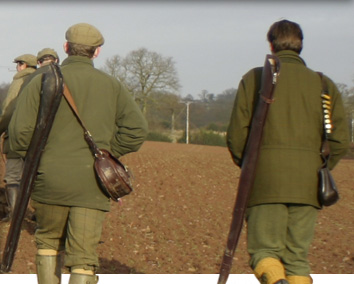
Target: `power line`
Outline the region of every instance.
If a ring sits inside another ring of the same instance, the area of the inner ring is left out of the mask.
[[[15,69],[11,69],[11,67],[10,66],[6,66],[0,65],[0,68],[4,68],[8,69],[9,72],[14,72],[17,70]]]

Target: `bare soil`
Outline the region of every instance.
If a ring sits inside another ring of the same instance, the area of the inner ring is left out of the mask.
[[[236,194],[237,183],[240,172],[233,163],[226,148],[196,145],[175,144],[159,142],[146,142],[139,152],[127,155],[122,159],[131,169],[135,176],[134,182],[135,190],[132,194],[123,198],[122,204],[112,202],[111,211],[107,214],[101,241],[98,250],[101,265],[98,274],[140,273],[149,274],[191,274],[196,273],[217,274],[224,251]],[[313,274],[352,274],[354,270],[354,227],[353,223],[354,203],[353,178],[354,160],[341,160],[333,173],[340,191],[341,199],[336,205],[320,211],[317,223],[315,239],[311,247],[309,255]],[[35,224],[31,219],[31,208],[29,208],[23,227],[11,273],[22,274],[35,273],[35,263],[34,258],[36,251],[34,239]],[[231,273],[239,274],[252,272],[248,266],[245,232],[243,230],[236,252]],[[0,223],[0,247],[2,255],[9,225],[8,223]]]

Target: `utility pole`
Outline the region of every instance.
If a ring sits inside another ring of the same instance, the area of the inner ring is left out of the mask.
[[[352,109],[351,114],[351,141],[353,144],[354,140],[354,112]]]
[[[175,130],[175,112],[173,108],[170,110],[172,110],[171,121],[171,129],[172,143],[176,143]]]
[[[194,102],[188,99],[184,101],[180,101],[180,103],[182,103],[186,104],[186,144],[189,144],[189,105]]]
[[[186,102],[185,103],[187,108],[186,109],[186,144],[189,144],[189,105],[193,102],[188,101]]]

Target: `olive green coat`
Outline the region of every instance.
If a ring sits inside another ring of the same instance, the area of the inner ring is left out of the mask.
[[[64,79],[77,105],[79,114],[99,147],[110,150],[117,157],[136,151],[140,148],[147,134],[147,123],[140,110],[129,92],[114,78],[99,70],[94,68],[92,60],[79,56],[70,56],[62,63],[62,71]],[[48,204],[83,207],[104,210],[109,210],[109,200],[100,190],[96,180],[93,168],[94,159],[83,136],[83,129],[64,98],[63,97],[58,110],[41,159],[33,192],[31,196],[33,200]],[[35,125],[40,96],[41,82],[41,74],[32,79],[20,94],[17,105],[9,126],[10,145],[13,150],[25,157]]]
[[[256,170],[256,175],[248,206],[270,203],[294,203],[307,204],[319,207],[317,196],[318,176],[317,171],[321,165],[320,149],[323,130],[321,98],[321,84],[320,75],[306,67],[305,62],[293,51],[282,51],[277,54],[281,62],[281,69],[274,95],[275,101],[270,105],[264,129],[259,158]],[[242,167],[243,153],[250,127],[254,107],[257,102],[261,79],[262,67],[251,70],[244,75],[239,85],[227,134],[227,143],[233,159],[238,166]],[[331,157],[329,163],[331,170],[347,151],[349,142],[348,127],[341,96],[335,85],[329,78],[325,77],[328,84],[329,92],[332,98],[332,119],[334,127],[333,132],[330,136]]]
[[[0,111],[0,134],[7,131],[10,120],[15,108],[17,98],[20,92],[21,87],[28,77],[36,71],[36,69],[28,67],[18,72],[14,75],[13,80],[9,88],[7,95],[2,103]],[[8,139],[8,135],[6,133],[4,137],[3,153],[7,154],[7,158],[19,158],[20,156],[10,150]]]

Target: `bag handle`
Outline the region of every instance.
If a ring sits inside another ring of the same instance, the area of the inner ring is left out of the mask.
[[[95,157],[102,156],[103,153],[100,150],[97,145],[94,141],[92,136],[84,124],[79,115],[77,107],[73,98],[66,84],[64,84],[63,89],[63,95],[68,103],[73,112],[77,118],[78,121],[82,127],[84,131],[84,138],[88,144],[91,150]]]

